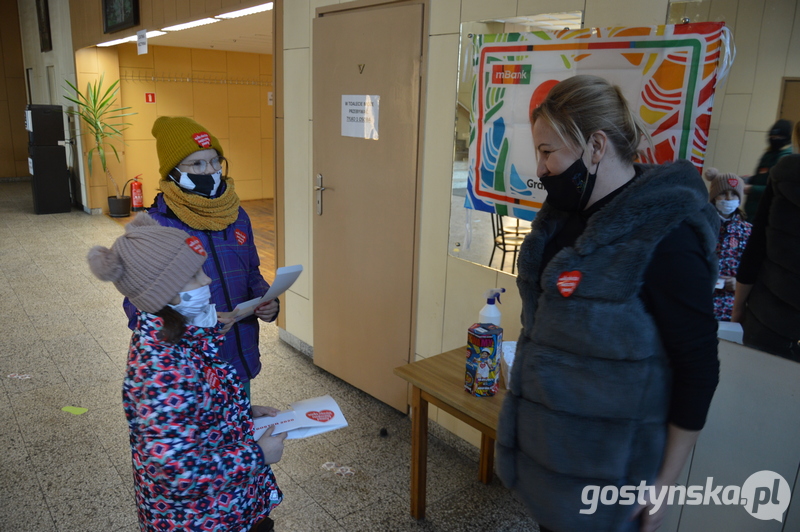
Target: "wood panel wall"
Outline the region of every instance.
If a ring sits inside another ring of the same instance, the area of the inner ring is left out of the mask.
[[[102,7],[102,0],[70,0],[70,14],[72,25],[73,50],[77,50],[113,39],[130,36],[143,29],[152,30],[171,25],[178,24],[235,10],[262,4],[266,0],[139,0],[140,12],[140,25],[110,34],[103,34]]]
[[[24,125],[24,112],[27,101],[18,8],[16,1],[2,1],[0,5],[0,178],[28,176],[27,153],[28,138]]]

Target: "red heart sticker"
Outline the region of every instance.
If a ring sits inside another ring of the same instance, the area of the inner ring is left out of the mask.
[[[730,186],[733,188],[736,188],[738,185],[738,179],[734,178],[730,178],[727,180],[729,185]]]
[[[212,144],[211,143],[209,134],[206,132],[198,132],[200,133],[193,134],[192,137],[199,146],[203,148],[210,148]]]
[[[247,236],[242,230],[238,229],[236,229],[234,233],[237,241],[239,245],[243,245],[247,240]]]
[[[186,240],[187,245],[195,252],[202,256],[208,256],[202,244],[198,238],[193,236],[189,236]]]
[[[311,419],[320,422],[327,422],[331,420],[335,415],[333,411],[327,410],[323,410],[321,411],[310,411],[306,413],[306,416]]]
[[[570,297],[581,281],[582,275],[580,271],[571,271],[569,272],[563,272],[558,276],[557,287],[563,297]]]

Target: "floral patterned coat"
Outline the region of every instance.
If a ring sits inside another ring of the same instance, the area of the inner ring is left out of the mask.
[[[219,333],[222,325],[206,328],[188,326],[182,339],[175,345],[161,341],[157,336],[163,321],[155,315],[141,312],[131,340],[126,375],[123,386],[123,405],[129,426],[136,495],[141,530],[247,531],[283,500],[270,466],[265,463],[262,451],[253,438],[253,426],[249,402],[234,368],[214,354],[225,337]]]
[[[752,229],[752,225],[744,220],[740,213],[734,213],[728,221],[723,219],[720,228],[719,239],[716,251],[719,259],[719,277],[736,277],[740,261]],[[715,318],[719,321],[730,321],[734,300],[734,291],[730,291],[723,288],[716,288],[714,294],[714,310]]]

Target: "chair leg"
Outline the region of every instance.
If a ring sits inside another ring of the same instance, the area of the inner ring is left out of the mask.
[[[513,255],[512,270],[512,274],[513,276],[515,272],[515,268],[517,260],[517,253],[519,248],[516,245],[514,248]]]
[[[493,260],[494,255],[497,248],[496,244],[494,244],[492,250],[492,252],[490,256],[490,260],[488,264],[489,267],[491,267]]]

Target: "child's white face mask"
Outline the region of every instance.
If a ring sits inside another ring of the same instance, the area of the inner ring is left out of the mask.
[[[210,327],[217,324],[217,316],[215,305],[210,303],[211,294],[209,286],[207,285],[188,291],[179,293],[180,303],[176,305],[168,305],[187,318],[188,322],[192,325],[203,327]]]
[[[739,207],[740,201],[738,198],[734,198],[730,200],[716,200],[716,207],[719,212],[724,216],[728,216],[731,214]]]

